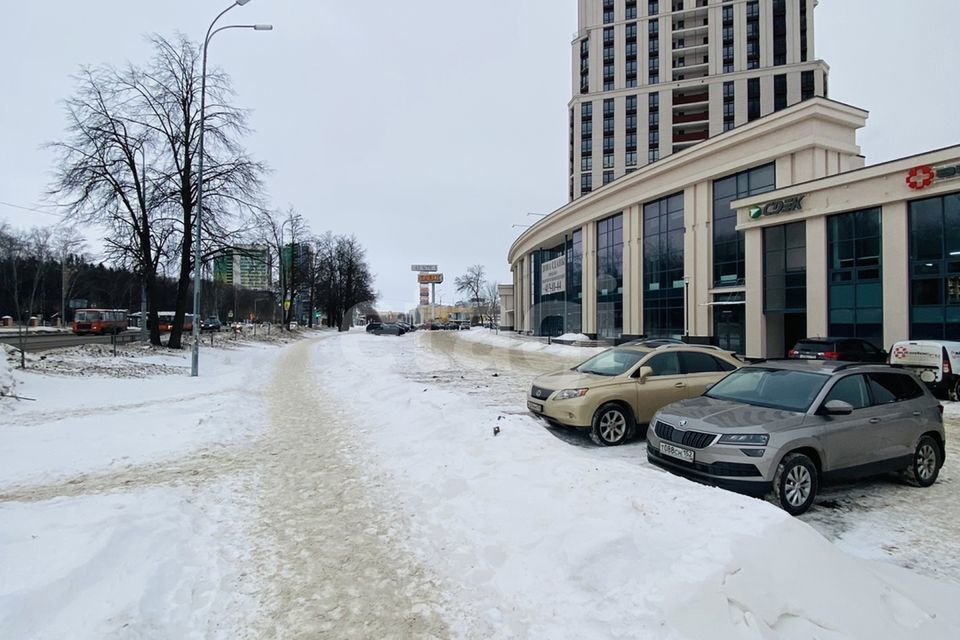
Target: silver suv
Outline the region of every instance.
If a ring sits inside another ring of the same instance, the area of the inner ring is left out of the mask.
[[[667,405],[654,416],[648,432],[648,459],[652,463],[689,478],[754,496],[772,495],[786,511],[796,516],[811,507],[821,483],[898,471],[912,484],[924,487],[934,484],[944,460],[945,442],[941,405],[911,373],[887,365],[815,361],[776,361],[756,364],[735,370],[701,396]]]

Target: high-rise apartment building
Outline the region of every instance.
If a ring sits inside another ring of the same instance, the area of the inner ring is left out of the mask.
[[[271,253],[267,247],[258,245],[246,245],[229,249],[220,255],[214,258],[214,281],[254,290],[268,290],[271,285],[271,274],[272,266]]]
[[[733,128],[815,96],[826,97],[828,66],[815,58],[813,16],[816,0],[579,0],[579,30],[573,42],[573,96],[569,106],[569,196],[571,201],[640,167]]]

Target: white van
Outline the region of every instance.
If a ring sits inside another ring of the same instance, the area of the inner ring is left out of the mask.
[[[960,342],[928,340],[895,342],[889,353],[889,363],[913,370],[917,375],[935,394],[947,396],[951,400],[960,400]]]

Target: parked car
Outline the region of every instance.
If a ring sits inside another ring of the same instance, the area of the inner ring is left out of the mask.
[[[400,324],[389,322],[387,323],[383,323],[372,332],[376,335],[403,335],[407,332]]]
[[[910,483],[924,487],[934,484],[943,463],[945,439],[941,405],[912,373],[883,364],[783,360],[756,364],[736,370],[699,397],[668,404],[655,415],[647,440],[648,461],[675,473],[702,482],[759,497],[770,494],[788,512],[796,516],[810,508],[822,483],[899,470]]]
[[[382,324],[381,322],[373,321],[366,324],[366,332],[370,333],[374,333],[381,328]]]
[[[528,410],[552,424],[568,426],[589,431],[591,438],[598,444],[610,446],[625,443],[639,430],[641,435],[657,409],[673,401],[700,395],[708,385],[715,383],[743,364],[735,356],[722,350],[690,345],[667,344],[656,348],[640,345],[623,345],[604,351],[571,370],[564,370],[536,377],[527,397]]]
[[[201,332],[206,331],[213,331],[220,332],[222,328],[222,324],[218,317],[213,316],[209,316],[201,322]]]
[[[960,400],[960,342],[927,340],[897,342],[890,349],[889,363],[904,367],[914,372],[935,394],[955,401]]]
[[[866,340],[855,338],[818,338],[808,338],[798,341],[788,353],[788,358],[799,359],[834,360],[852,362],[864,362],[887,363],[887,352]]]

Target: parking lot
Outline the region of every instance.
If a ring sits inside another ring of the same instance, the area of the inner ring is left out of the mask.
[[[925,490],[906,485],[895,475],[886,475],[846,484],[823,487],[812,510],[799,517],[837,545],[857,555],[890,561],[931,576],[944,577],[960,582],[960,496],[957,491],[960,478],[960,403],[944,402],[947,439],[945,463],[936,484]],[[549,353],[510,347],[510,343],[492,344],[448,332],[420,332],[406,337],[410,366],[404,368],[405,375],[426,383],[448,386],[477,397],[501,412],[526,415],[526,393],[533,377],[544,372],[571,367],[593,354],[569,348],[569,355],[556,347]],[[531,428],[543,428],[559,439],[596,457],[599,465],[605,460],[619,459],[647,466],[645,442],[635,440],[623,446],[606,448],[595,445],[586,433],[564,428],[549,428],[531,416]]]

